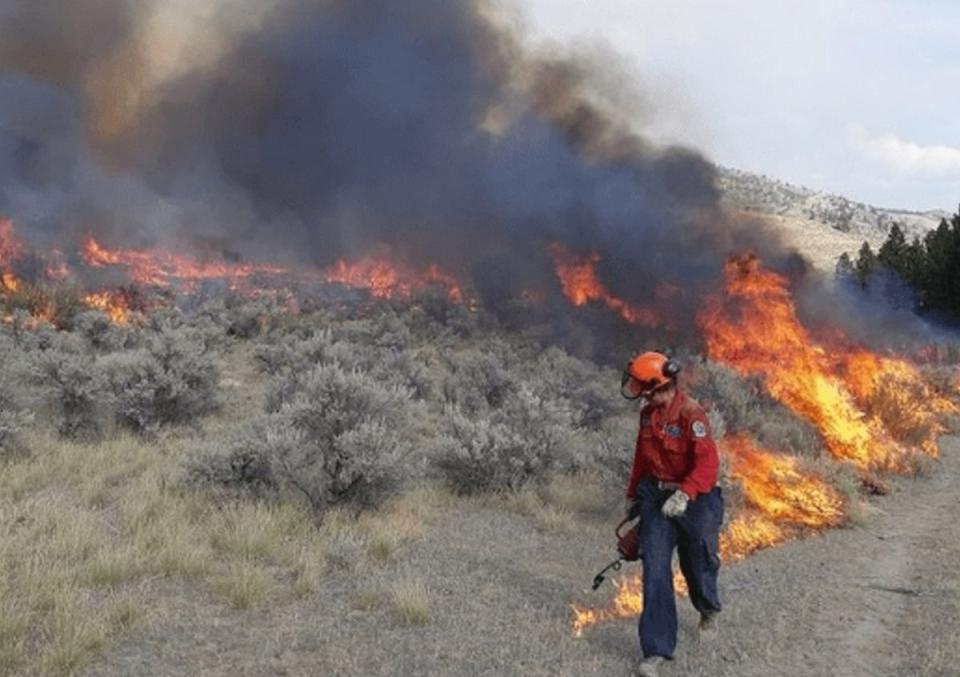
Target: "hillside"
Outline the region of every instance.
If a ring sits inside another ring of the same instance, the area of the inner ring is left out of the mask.
[[[741,170],[719,166],[719,183],[725,204],[733,210],[751,214],[762,214],[781,228],[788,242],[811,260],[818,269],[832,272],[837,257],[844,251],[854,253],[865,240],[875,247],[882,243],[894,222],[900,224],[909,238],[923,235],[938,225],[941,219],[950,217],[946,212],[937,210],[919,212],[882,208],[857,202],[839,195],[826,193]]]
[[[947,212],[938,210],[920,212],[883,208],[856,202],[839,195],[826,193],[737,169],[720,167],[719,184],[729,205],[743,210],[821,223],[841,232],[869,238],[886,234],[894,222],[903,227],[908,236],[921,235],[938,225],[941,219],[950,217]]]

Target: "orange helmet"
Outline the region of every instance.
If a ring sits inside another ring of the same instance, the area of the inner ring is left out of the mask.
[[[646,352],[637,355],[629,362],[623,374],[621,385],[621,393],[629,399],[635,399],[642,396],[647,396],[656,390],[673,382],[680,370],[679,364],[662,353],[656,352]]]

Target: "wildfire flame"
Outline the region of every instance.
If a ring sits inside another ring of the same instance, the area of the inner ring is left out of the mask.
[[[107,249],[93,238],[88,238],[83,247],[82,256],[85,263],[92,267],[121,266],[127,269],[132,283],[161,287],[177,286],[189,288],[204,280],[227,280],[236,285],[241,281],[256,275],[281,275],[289,272],[286,268],[269,264],[253,263],[236,263],[224,261],[206,261],[164,250],[146,249]]]
[[[705,334],[708,355],[744,375],[761,377],[770,394],[818,427],[832,456],[862,469],[905,470],[915,454],[937,455],[936,437],[944,431],[939,415],[960,411],[956,403],[934,391],[914,366],[904,359],[882,356],[859,347],[818,344],[798,320],[785,278],[762,268],[755,256],[748,254],[731,258],[726,267],[725,296],[711,299],[699,319]],[[732,518],[720,536],[720,557],[725,561],[740,560],[755,552],[841,523],[845,510],[844,498],[818,475],[804,468],[797,458],[763,449],[745,435],[729,435],[720,444],[729,461],[730,479],[741,486],[746,508]],[[605,609],[590,609],[574,605],[572,625],[576,636],[595,623],[638,615],[642,610],[642,579],[637,575],[618,583],[615,597]]]
[[[8,265],[10,262],[20,258],[24,252],[24,247],[23,243],[15,233],[12,221],[0,218],[0,265]]]
[[[0,276],[0,285],[6,292],[16,292],[19,288],[19,282],[15,275],[4,271]]]
[[[127,324],[129,320],[129,315],[131,311],[128,300],[126,295],[117,291],[105,291],[87,294],[83,298],[84,303],[91,308],[101,311],[108,315],[113,322],[117,324]]]
[[[844,504],[842,496],[815,473],[802,470],[796,457],[762,449],[748,436],[740,434],[726,436],[722,442],[730,459],[731,478],[741,486],[747,509],[732,520],[721,536],[720,545],[721,558],[726,561],[743,559],[757,550],[773,546],[803,534],[808,529],[822,529],[835,526],[843,520]]]
[[[185,295],[195,292],[199,283],[208,280],[223,280],[233,291],[256,294],[283,289],[291,282],[339,284],[365,290],[373,297],[409,299],[415,292],[434,287],[444,290],[449,302],[474,304],[456,277],[435,264],[417,269],[394,260],[389,250],[382,248],[375,254],[353,261],[342,259],[327,269],[285,267],[272,264],[205,259],[156,248],[132,249],[112,248],[91,237],[82,244],[79,255],[84,266],[97,269],[116,268],[124,274],[128,283],[137,287],[170,289]],[[25,255],[26,248],[15,232],[12,222],[0,219],[0,293],[9,294],[22,288],[23,282],[7,269]],[[117,323],[129,322],[131,308],[130,297],[125,288],[90,290],[81,299],[87,306],[105,312]],[[44,279],[54,282],[72,279],[73,273],[62,250],[54,249],[33,255],[44,264]],[[34,307],[31,313],[36,317],[53,318],[52,310]],[[39,295],[44,296],[43,288],[36,288]],[[268,285],[267,289],[260,289],[261,283]]]
[[[960,407],[945,396],[935,391],[914,365],[901,358],[882,356],[866,350],[851,349],[840,354],[838,360],[840,372],[847,387],[856,401],[879,420],[897,440],[918,449],[927,456],[935,457],[940,453],[936,438],[947,431],[941,419],[944,414],[960,413]]]
[[[0,287],[7,292],[16,292],[20,286],[16,275],[5,268],[22,256],[24,251],[23,242],[16,236],[12,222],[5,219],[0,219]]]
[[[594,625],[609,622],[614,620],[638,616],[642,611],[643,607],[642,576],[630,576],[620,580],[612,580],[616,590],[615,597],[606,608],[594,609],[573,606],[572,630],[575,637],[582,636],[583,631]],[[686,582],[681,572],[675,571],[673,577],[673,585],[675,594],[683,596],[688,594]]]
[[[614,295],[598,278],[596,268],[601,259],[599,254],[592,253],[583,258],[578,258],[569,252],[565,246],[559,243],[549,245],[548,250],[554,262],[555,271],[560,281],[562,290],[567,299],[575,306],[582,306],[590,302],[601,302],[611,310],[618,313],[622,319],[631,324],[651,327],[658,325],[658,316],[653,310],[632,305],[623,299]]]
[[[463,303],[466,297],[457,279],[433,263],[421,272],[398,264],[384,256],[367,257],[351,262],[341,259],[324,272],[324,280],[329,283],[335,283],[366,290],[375,298],[410,298],[415,292],[432,287],[444,288],[449,300],[456,303]]]
[[[833,373],[833,363],[826,350],[816,342],[798,320],[785,278],[762,268],[757,258],[752,253],[731,258],[726,267],[725,296],[712,298],[699,319],[705,335],[708,356],[726,364],[742,375],[762,377],[768,392],[803,418],[814,423],[822,433],[828,450],[835,458],[851,462],[861,469],[896,469],[902,467],[906,451],[894,444],[877,420],[869,420],[855,402],[842,379]]]

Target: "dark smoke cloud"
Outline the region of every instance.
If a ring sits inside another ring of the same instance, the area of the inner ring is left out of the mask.
[[[252,256],[307,259],[320,264],[364,253],[380,242],[391,245],[415,262],[436,262],[472,281],[491,305],[528,287],[557,289],[545,244],[562,240],[575,252],[600,251],[603,277],[620,296],[643,302],[659,282],[673,283],[686,290],[672,308],[688,327],[704,291],[715,290],[725,256],[752,247],[776,267],[790,257],[764,224],[732,219],[719,207],[712,166],[693,149],[655,147],[631,129],[631,111],[613,110],[607,102],[631,97],[604,96],[603,87],[630,88],[630,83],[595,76],[598,63],[559,54],[530,55],[509,32],[496,28],[473,3],[465,0],[279,0],[260,16],[254,31],[234,28],[247,3],[221,3],[213,21],[230,39],[214,60],[142,90],[148,62],[143,34],[155,3],[119,0],[2,2],[0,13],[0,212],[57,242],[93,233],[122,244],[211,244]]]

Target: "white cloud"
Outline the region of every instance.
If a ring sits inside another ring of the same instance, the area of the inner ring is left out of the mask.
[[[891,133],[877,135],[871,134],[862,126],[852,126],[850,130],[851,137],[855,146],[866,156],[881,161],[894,170],[908,174],[919,174],[943,177],[960,176],[960,147],[944,145],[921,145],[903,139]]]

